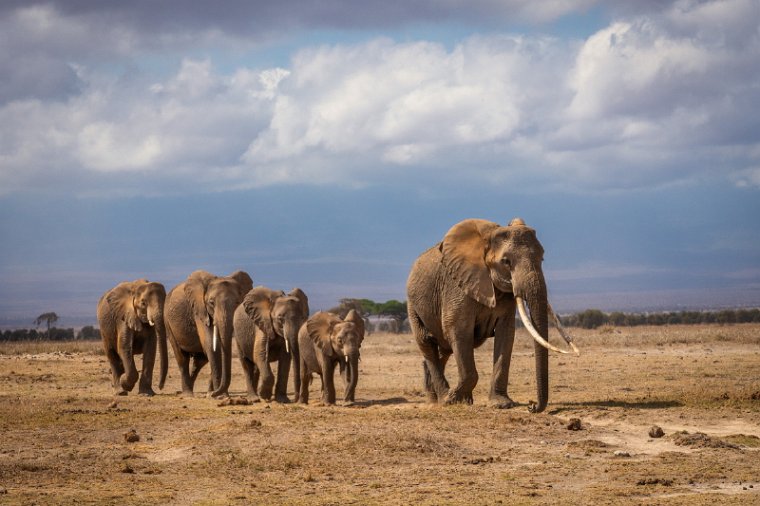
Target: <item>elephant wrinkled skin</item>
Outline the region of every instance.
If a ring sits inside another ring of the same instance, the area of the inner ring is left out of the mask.
[[[107,292],[100,298],[97,309],[97,315],[103,344],[113,375],[112,383],[117,395],[125,395],[132,390],[139,377],[139,387],[138,391],[140,395],[154,395],[152,380],[157,344],[160,352],[160,371],[159,388],[163,389],[168,367],[168,360],[164,319],[164,308],[166,296],[165,288],[162,284],[141,279],[130,282],[123,282]],[[134,354],[143,354],[142,369],[138,375],[134,359]]]
[[[344,319],[334,314],[326,312],[317,312],[300,328],[298,337],[301,357],[301,387],[299,402],[308,405],[309,386],[314,372],[322,377],[323,403],[327,405],[335,404],[336,395],[333,377],[336,365],[340,363],[340,369],[346,383],[344,401],[348,403],[354,402],[359,370],[360,347],[364,337],[364,321],[353,308]]]
[[[454,403],[472,403],[472,393],[478,379],[473,350],[483,344],[487,338],[494,337],[493,370],[490,398],[497,406],[507,408],[515,405],[507,393],[509,370],[515,332],[515,304],[522,299],[528,303],[530,314],[526,326],[531,325],[537,332],[535,350],[537,389],[537,404],[529,406],[532,412],[542,412],[548,403],[548,316],[550,309],[542,267],[544,250],[532,228],[528,227],[517,217],[506,227],[485,220],[469,219],[456,224],[447,233],[442,242],[420,255],[412,267],[407,284],[409,321],[415,338],[424,358],[425,387],[431,402]],[[459,375],[459,383],[451,389],[444,375],[444,367],[452,354],[455,360]]]
[[[298,331],[309,316],[308,298],[301,289],[295,288],[288,294],[261,286],[252,289],[245,297],[242,304],[236,309],[234,317],[234,335],[241,364],[245,373],[248,396],[251,400],[258,400],[259,396],[266,400],[271,400],[273,385],[275,389],[275,400],[279,402],[289,402],[287,395],[288,378],[292,362],[296,402],[300,391],[300,358],[298,342]],[[270,363],[278,362],[276,386]],[[261,386],[257,392],[259,376],[261,376]]]
[[[246,293],[252,289],[253,283],[251,278],[245,271],[238,271],[226,277],[219,277],[204,271],[200,270],[192,273],[185,282],[179,284],[170,291],[166,300],[166,328],[181,374],[183,394],[192,395],[195,381],[202,367],[210,361],[211,367],[210,391],[213,398],[227,395],[231,377],[231,366],[233,323],[233,315]],[[190,370],[190,358],[193,358],[193,370]]]

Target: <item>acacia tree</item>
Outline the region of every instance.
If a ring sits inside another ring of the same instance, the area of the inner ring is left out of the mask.
[[[51,325],[58,321],[59,317],[55,312],[50,312],[42,314],[36,318],[35,323],[38,327],[42,322],[45,322],[47,327],[47,338],[50,339],[50,329]]]

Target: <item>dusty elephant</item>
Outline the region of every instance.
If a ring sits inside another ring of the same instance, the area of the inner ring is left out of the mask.
[[[353,308],[344,319],[327,312],[319,312],[309,318],[299,331],[298,337],[301,356],[301,380],[299,402],[308,404],[309,388],[313,372],[321,376],[323,386],[322,391],[324,404],[330,405],[335,403],[336,395],[333,375],[334,377],[335,365],[340,364],[340,369],[346,383],[344,399],[347,403],[355,400],[355,391],[358,380],[360,351],[360,347],[364,337],[364,321]]]
[[[233,315],[246,293],[252,289],[253,281],[245,271],[238,271],[226,277],[219,277],[201,270],[192,273],[185,282],[181,283],[172,289],[167,296],[166,305],[166,322],[167,334],[181,373],[182,389],[184,394],[192,395],[194,384],[201,369],[207,362],[211,363],[211,396],[217,397],[226,395],[231,381],[231,367],[233,323]],[[190,367],[191,358],[193,363],[192,371]]]
[[[511,407],[515,405],[507,393],[509,371],[515,331],[515,306],[519,311],[523,322],[535,340],[537,403],[530,406],[532,412],[543,412],[548,402],[548,349],[565,352],[548,343],[548,317],[553,313],[547,299],[547,291],[542,269],[544,251],[533,230],[517,217],[506,227],[485,220],[471,219],[460,222],[450,229],[441,242],[418,257],[411,270],[407,283],[408,311],[411,328],[424,359],[425,387],[431,402],[455,403],[460,402],[471,403],[473,390],[478,380],[473,350],[483,344],[487,338],[494,337],[493,370],[490,398],[498,407]],[[445,363],[453,353],[459,373],[459,383],[451,390],[444,376]],[[562,332],[563,336],[578,353],[569,336]],[[525,311],[524,300],[528,303],[530,315]],[[561,328],[555,316],[554,321]]]
[[[168,367],[168,360],[164,319],[164,308],[166,296],[165,288],[162,284],[141,279],[130,282],[123,282],[107,292],[100,298],[97,309],[97,315],[103,344],[113,375],[112,384],[117,395],[125,395],[132,390],[139,377],[140,382],[138,391],[140,395],[155,395],[151,385],[157,344],[160,352],[160,371],[159,388],[163,389]],[[142,369],[139,375],[134,360],[134,354],[143,354]]]
[[[288,294],[261,286],[252,289],[245,297],[241,305],[236,309],[234,317],[234,335],[240,361],[245,374],[249,399],[256,400],[259,396],[268,401],[272,396],[272,389],[275,388],[275,400],[279,402],[289,402],[287,395],[287,384],[292,362],[296,401],[298,400],[300,385],[300,358],[298,342],[298,331],[309,316],[308,298],[301,289],[295,288]],[[278,362],[276,386],[270,362]],[[259,374],[261,378],[261,386],[258,390]]]

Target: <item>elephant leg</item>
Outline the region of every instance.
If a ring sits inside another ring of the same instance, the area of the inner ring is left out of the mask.
[[[255,365],[252,361],[241,354],[240,357],[240,362],[243,369],[246,382],[247,391],[247,395],[250,401],[257,402],[260,400],[256,391],[256,384],[254,383]]]
[[[202,369],[208,362],[208,360],[204,354],[200,353],[195,353],[197,354],[192,354],[192,368],[189,372],[188,380],[190,387],[190,392],[192,393],[196,381],[199,374]],[[188,363],[190,358],[188,357]]]
[[[445,404],[462,403],[472,404],[473,400],[472,393],[478,381],[478,375],[475,363],[474,354],[474,346],[471,336],[460,341],[451,338],[453,353],[457,366],[459,377],[459,382],[455,388],[449,391],[448,395],[445,399]]]
[[[218,389],[221,383],[221,366],[221,350],[217,349],[214,353],[213,346],[213,336],[212,327],[204,325],[198,327],[204,333],[201,334],[201,345],[207,361],[210,365],[211,371],[208,390],[209,394],[212,393]]]
[[[309,392],[309,388],[311,381],[312,375],[305,363],[301,360],[300,367],[300,372],[301,376],[300,380],[300,390],[297,401],[303,404],[308,404]]]
[[[193,386],[190,380],[189,367],[190,355],[182,350],[176,340],[170,325],[167,322],[166,329],[167,338],[172,348],[174,356],[180,371],[182,391],[182,395],[187,395],[192,396],[193,392]]]
[[[268,401],[271,399],[275,383],[275,378],[268,360],[268,353],[266,349],[268,344],[265,339],[258,339],[254,342],[253,357],[257,373],[256,378],[256,383],[261,380],[258,392],[259,396],[264,400]]]
[[[323,403],[327,405],[334,405],[336,400],[336,395],[334,381],[334,376],[335,362],[331,360],[324,360],[322,379],[323,381]]]
[[[511,310],[511,317],[499,319],[496,326],[495,333],[493,357],[493,371],[492,380],[489,398],[496,407],[504,409],[516,406],[516,403],[508,396],[508,382],[510,366],[515,334],[515,328],[514,309]]]
[[[445,399],[449,391],[449,385],[444,376],[444,370],[445,362],[441,362],[441,358],[438,345],[430,339],[426,339],[418,344],[424,358],[423,364],[424,382],[425,389],[428,394],[428,400],[432,403],[436,403],[440,400]]]
[[[152,388],[153,371],[154,367],[157,347],[157,340],[155,332],[151,332],[152,335],[144,340],[143,345],[143,358],[138,391],[139,395],[151,396],[156,395]]]
[[[112,372],[112,385],[117,394],[121,390],[120,383],[120,379],[124,372],[124,368],[120,358],[118,354],[115,350],[111,349],[107,351],[107,356]]]
[[[125,370],[121,376],[119,382],[120,389],[117,391],[117,395],[125,395],[134,388],[139,376],[134,360],[133,351],[133,336],[131,331],[125,331],[118,339],[118,353]]]
[[[289,403],[290,401],[287,396],[287,388],[290,371],[290,362],[291,358],[289,353],[281,353],[278,363],[277,380],[275,390],[275,401],[283,403]]]

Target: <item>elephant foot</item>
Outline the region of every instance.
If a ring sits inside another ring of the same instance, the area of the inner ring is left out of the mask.
[[[194,392],[191,390],[184,390],[178,394],[181,396],[179,397],[184,398],[194,398],[195,396]]]
[[[225,391],[226,392],[208,392],[207,396],[208,398],[219,399],[224,399],[229,398],[229,394]]]
[[[140,390],[138,393],[139,396],[147,397],[151,397],[156,395],[154,391],[152,389],[148,389],[146,390]]]
[[[519,404],[514,401],[507,395],[495,394],[490,397],[491,405],[498,409],[509,409],[514,407]]]
[[[285,395],[276,395],[274,399],[276,403],[288,404],[290,403],[290,399]]]
[[[427,397],[428,403],[433,404],[437,404],[438,402],[438,395],[434,392],[430,391],[428,392],[427,393]]]
[[[473,398],[472,393],[465,393],[453,391],[454,392],[449,392],[444,401],[444,405],[462,404],[466,404],[470,405],[473,404]]]
[[[123,389],[120,389],[115,391],[115,395],[118,396],[126,396],[128,395],[128,391]]]
[[[247,397],[248,401],[252,403],[257,403],[261,402],[261,400],[258,395],[252,394],[248,394]]]

